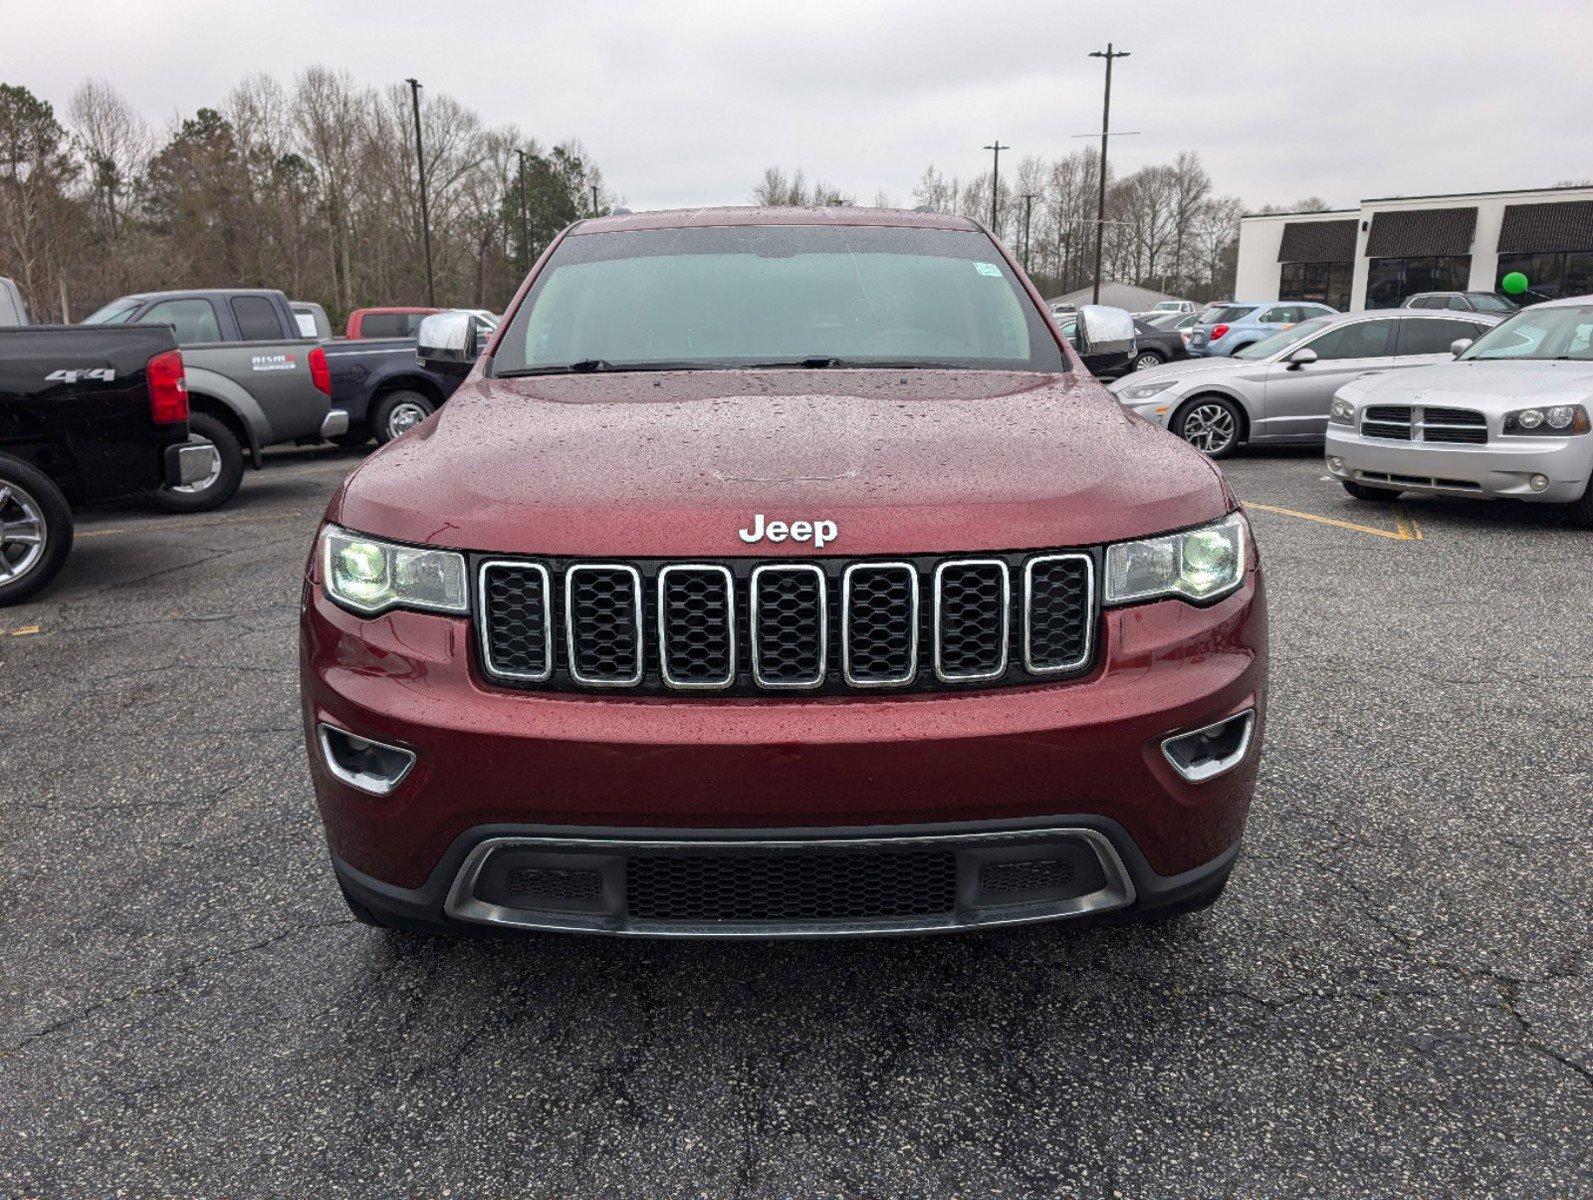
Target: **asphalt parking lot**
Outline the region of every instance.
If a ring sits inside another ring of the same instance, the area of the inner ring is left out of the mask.
[[[1250,511],[1270,574],[1274,664],[1271,726],[1245,853],[1222,904],[1176,924],[1085,930],[1053,925],[985,935],[850,943],[695,945],[556,938],[421,939],[352,924],[329,872],[305,766],[297,711],[295,629],[300,570],[319,512],[355,456],[322,450],[277,452],[228,509],[192,518],[123,510],[85,518],[67,571],[42,600],[0,614],[0,1196],[198,1195],[1033,1196],[1586,1196],[1593,1110],[1592,741],[1587,732],[1593,656],[1593,535],[1542,509],[1423,499],[1385,510],[1348,501],[1311,454],[1249,454],[1227,468]]]

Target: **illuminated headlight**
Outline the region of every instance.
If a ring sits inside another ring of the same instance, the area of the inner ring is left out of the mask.
[[[1335,396],[1331,401],[1329,419],[1331,423],[1350,426],[1354,424],[1355,410],[1354,405],[1344,399]]]
[[[463,614],[468,608],[465,559],[460,553],[393,544],[328,525],[323,534],[323,581],[327,596],[338,604],[368,616],[396,607]]]
[[[1149,399],[1172,386],[1175,380],[1170,379],[1129,386],[1117,393],[1121,399],[1131,402],[1141,402]]]
[[[1107,547],[1104,603],[1120,604],[1166,596],[1178,596],[1197,601],[1209,601],[1237,588],[1243,580],[1247,526],[1242,514],[1235,512],[1220,522],[1157,538],[1115,544]]]
[[[1558,405],[1510,411],[1505,415],[1502,432],[1506,434],[1519,435],[1559,436],[1588,433],[1591,427],[1588,412],[1580,405]]]

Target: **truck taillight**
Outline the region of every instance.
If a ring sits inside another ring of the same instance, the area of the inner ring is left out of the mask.
[[[146,363],[146,375],[152,419],[158,424],[173,424],[187,422],[190,410],[183,358],[179,350],[173,349],[155,355]]]
[[[315,387],[330,397],[332,393],[332,386],[329,365],[323,348],[317,347],[310,351],[308,359],[312,380]]]
[[[1229,331],[1230,327],[1228,324],[1217,324],[1211,331],[1209,337],[1211,341],[1219,340]]]

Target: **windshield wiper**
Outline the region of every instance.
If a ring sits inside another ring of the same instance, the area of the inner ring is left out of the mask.
[[[847,368],[889,370],[920,369],[954,369],[961,364],[928,360],[901,361],[879,360],[855,360],[829,356],[812,356],[800,359],[760,361],[741,364],[743,369],[818,369]]]
[[[711,364],[687,361],[627,362],[616,363],[602,358],[592,358],[570,363],[507,369],[495,372],[493,378],[504,378],[565,374],[681,371],[721,369]]]

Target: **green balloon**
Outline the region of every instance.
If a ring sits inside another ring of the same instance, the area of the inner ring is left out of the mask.
[[[1504,276],[1501,281],[1501,286],[1504,292],[1511,295],[1520,295],[1527,291],[1529,284],[1528,278],[1523,272],[1513,271]]]

